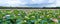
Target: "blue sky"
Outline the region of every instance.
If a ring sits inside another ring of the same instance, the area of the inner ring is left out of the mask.
[[[60,6],[60,2],[59,4],[60,0],[0,0],[0,6],[4,6],[8,7],[12,6],[10,7],[55,7]]]

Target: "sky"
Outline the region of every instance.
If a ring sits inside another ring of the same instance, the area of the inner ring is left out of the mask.
[[[60,7],[60,2],[59,4],[60,0],[0,0],[0,6],[12,7]]]

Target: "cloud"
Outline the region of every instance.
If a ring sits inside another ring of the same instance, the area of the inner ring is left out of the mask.
[[[0,6],[17,6],[27,4],[24,2],[22,2],[18,0],[1,0],[0,2]]]
[[[60,7],[60,0],[56,0],[56,6],[59,7]]]
[[[28,7],[30,6],[35,7],[33,6],[41,7],[41,6],[44,7],[53,7],[60,6],[60,2],[59,4],[60,0],[0,0],[0,6],[5,6],[9,7],[7,6],[18,7]],[[40,6],[38,6],[38,5],[39,5]]]

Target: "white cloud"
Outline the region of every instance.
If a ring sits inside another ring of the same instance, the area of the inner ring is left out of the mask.
[[[0,2],[0,6],[17,6],[27,4],[24,2],[22,2],[18,0],[3,0],[5,1],[1,0]]]
[[[35,3],[39,4],[44,3],[48,3],[48,0],[31,0],[31,3],[34,3],[37,4]]]
[[[0,0],[0,6],[14,6],[15,7],[17,6],[20,7],[18,6],[22,7],[23,6],[28,7],[26,4],[43,4],[41,3],[46,4],[48,5],[44,5],[47,7],[53,7],[60,6],[60,0]],[[48,4],[49,2],[51,4]],[[43,5],[41,5],[41,6],[42,6]],[[33,7],[34,7],[34,6],[33,5]]]
[[[59,7],[60,7],[60,0],[56,0],[56,6]]]

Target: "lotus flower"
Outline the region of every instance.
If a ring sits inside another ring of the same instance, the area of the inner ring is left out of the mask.
[[[52,21],[58,23],[58,19],[54,18],[51,18]]]

